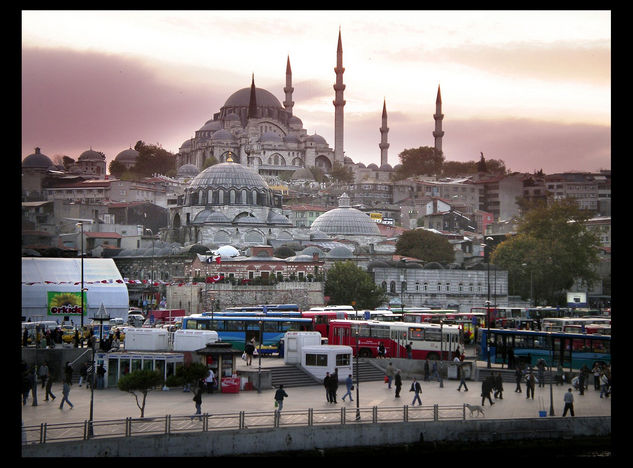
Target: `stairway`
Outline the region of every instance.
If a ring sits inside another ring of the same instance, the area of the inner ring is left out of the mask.
[[[281,384],[283,384],[285,388],[305,386],[321,384],[318,380],[299,366],[289,365],[282,366],[268,367],[265,369],[271,372],[272,388],[276,388]]]

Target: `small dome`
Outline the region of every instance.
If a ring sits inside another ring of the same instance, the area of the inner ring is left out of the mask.
[[[382,171],[393,171],[393,168],[387,163],[382,165],[381,165],[379,170]]]
[[[197,167],[193,164],[185,164],[179,167],[177,171],[177,177],[189,178],[194,177],[200,172]]]
[[[345,247],[340,246],[334,248],[328,252],[327,257],[332,258],[351,258],[353,254],[351,250]]]
[[[220,121],[213,120],[209,120],[198,130],[201,131],[210,131],[214,132],[221,129],[222,125]]]
[[[213,133],[212,140],[217,141],[221,140],[222,141],[234,141],[235,139],[233,135],[229,132],[227,130],[221,129]]]
[[[306,141],[315,143],[316,144],[327,144],[326,140],[321,136],[315,133],[315,134],[308,136],[308,139],[307,137]]]
[[[233,220],[233,223],[241,225],[242,224],[261,224],[261,221],[256,217],[252,215],[244,216],[237,215]]]
[[[273,255],[276,257],[284,259],[290,257],[295,256],[296,252],[292,249],[289,247],[284,245],[274,250]]]
[[[230,245],[226,245],[219,247],[215,252],[216,254],[221,256],[223,258],[228,258],[235,257],[239,256],[239,251],[234,247]]]
[[[303,125],[302,120],[297,117],[293,115],[293,116],[290,117],[288,121],[289,125],[298,126],[302,127]]]
[[[53,165],[52,160],[46,155],[40,152],[40,147],[35,147],[35,153],[29,155],[24,159],[22,163],[22,167],[27,168],[38,169],[47,169]]]
[[[300,143],[300,140],[297,135],[291,134],[284,137],[283,136],[283,141],[287,143]]]
[[[366,168],[365,164],[361,162],[360,161],[357,165],[358,168]]]
[[[130,148],[129,148],[125,150],[124,150],[117,154],[117,155],[114,160],[124,163],[135,163],[139,155],[139,152],[134,149]]]
[[[372,163],[367,166],[368,169],[377,170],[379,169],[377,165],[373,163]]]
[[[103,153],[95,151],[91,149],[85,151],[79,156],[78,161],[101,161],[105,160],[105,156]]]
[[[380,230],[374,221],[366,214],[350,206],[350,200],[348,195],[344,192],[339,199],[339,208],[333,209],[326,212],[319,216],[311,225],[311,231],[318,230],[330,235],[369,235],[380,236]]]
[[[182,143],[182,146],[181,144],[180,149],[186,148],[190,148],[192,145],[192,139],[189,139]]]
[[[292,222],[285,216],[281,214],[270,211],[267,221],[268,224],[277,224],[292,225]]]

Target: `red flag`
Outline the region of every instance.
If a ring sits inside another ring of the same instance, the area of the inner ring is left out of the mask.
[[[210,277],[206,277],[206,283],[215,283],[222,280],[224,278],[223,275],[215,275],[217,276]]]
[[[221,256],[218,255],[215,259],[216,263],[219,264],[221,263]]]

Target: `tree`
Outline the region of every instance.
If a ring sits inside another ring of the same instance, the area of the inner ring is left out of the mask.
[[[141,369],[130,373],[120,378],[117,384],[118,388],[122,391],[126,391],[133,394],[135,397],[137,406],[141,412],[141,418],[143,418],[147,394],[156,387],[162,385],[163,381],[163,375],[158,371],[153,371],[145,369]],[[138,393],[142,394],[142,402],[139,404],[139,397]]]
[[[202,169],[203,170],[213,165],[218,164],[218,160],[212,155],[205,159],[205,160],[203,164]]]
[[[579,208],[573,199],[553,200],[548,204],[543,201],[533,203],[528,211],[520,218],[516,235],[498,245],[491,255],[491,262],[509,271],[511,283],[522,283],[521,296],[528,297],[531,282],[535,305],[542,301],[549,305],[565,305],[565,292],[578,280],[589,287],[598,277],[595,269],[599,260],[599,237],[585,226],[590,213]]]
[[[379,286],[375,284],[371,276],[365,271],[350,261],[343,262],[335,262],[333,267],[328,271],[327,278],[324,287],[324,294],[330,297],[330,303],[345,305],[351,305],[354,301],[358,307],[365,309],[374,309],[386,301],[385,291]]]
[[[116,160],[112,160],[109,165],[109,173],[114,176],[118,178],[120,178],[122,174],[126,172],[127,169],[125,165],[121,162]]]
[[[335,162],[330,173],[331,177],[335,180],[339,182],[348,183],[352,183],[354,179],[353,172],[351,167],[346,167],[342,164],[338,162]]]
[[[166,175],[171,174],[175,174],[176,170],[176,159],[174,155],[161,147],[157,145],[149,145],[140,140],[135,145],[134,149],[140,153],[132,170],[140,177],[148,177],[156,173]]]
[[[401,235],[396,243],[396,254],[413,257],[428,262],[450,263],[454,261],[455,254],[453,248],[446,238],[443,236],[424,229],[414,229],[405,232]]]
[[[435,175],[441,173],[442,166],[444,159],[442,152],[437,150],[433,147],[424,146],[417,148],[403,150],[399,155],[401,166],[396,173],[397,178],[404,178],[416,175]]]

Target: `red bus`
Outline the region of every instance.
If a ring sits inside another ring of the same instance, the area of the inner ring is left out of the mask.
[[[301,311],[301,318],[311,318],[313,322],[313,330],[321,333],[322,338],[329,338],[330,322],[336,319],[348,319],[348,314],[344,311],[327,310],[315,308],[307,311]]]
[[[350,346],[361,357],[377,357],[378,346],[382,343],[386,351],[386,357],[407,357],[405,346],[410,343],[412,347],[412,359],[437,359],[441,357],[445,360],[452,359],[455,352],[459,346],[461,354],[463,350],[461,329],[455,325],[444,325],[436,324],[351,320],[331,320],[328,338],[328,344]]]

